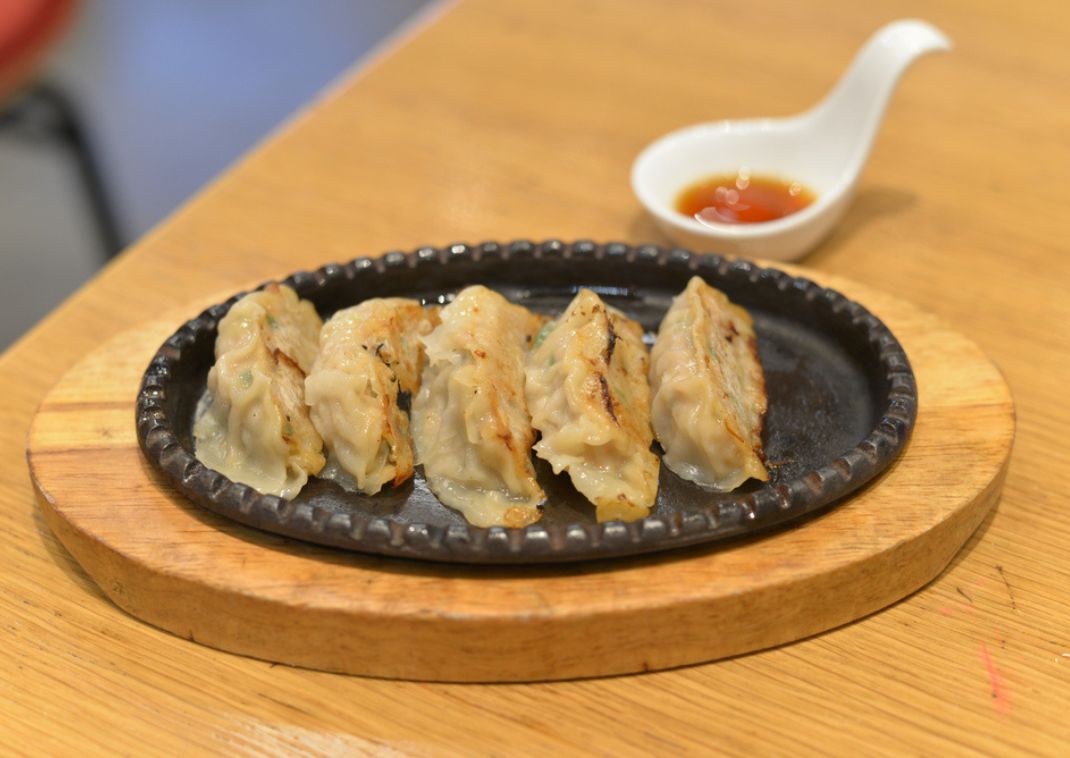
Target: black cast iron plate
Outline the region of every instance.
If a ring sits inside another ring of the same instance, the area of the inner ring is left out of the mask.
[[[371,297],[404,296],[442,303],[466,285],[481,283],[538,312],[559,314],[581,286],[594,289],[605,301],[641,322],[651,340],[668,305],[696,273],[750,311],[755,322],[769,399],[764,443],[772,479],[768,483],[749,482],[733,493],[715,494],[683,480],[662,466],[657,504],[650,517],[633,523],[595,523],[593,507],[573,489],[566,475],[554,476],[547,465],[537,460],[538,478],[548,497],[542,521],[524,529],[474,527],[431,495],[419,470],[407,484],[372,496],[347,493],[331,482],[313,478],[293,502],[258,492],[202,465],[193,455],[192,421],[211,364],[217,323],[242,293],[190,320],[165,342],[146,370],[137,402],[137,437],[146,456],[185,495],[200,506],[250,526],[308,541],[362,552],[446,562],[524,564],[583,560],[646,553],[756,533],[806,517],[840,500],[875,477],[902,451],[917,415],[916,385],[907,357],[889,329],[861,305],[808,280],[749,262],[656,247],[553,241],[422,248],[408,254],[395,252],[295,274],[282,281],[315,304],[322,317]]]

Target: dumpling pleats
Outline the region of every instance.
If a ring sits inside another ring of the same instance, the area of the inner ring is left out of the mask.
[[[304,380],[316,357],[321,322],[312,304],[299,299],[291,288],[273,284],[238,300],[219,323],[215,349],[216,361],[208,374],[207,389],[199,404],[194,425],[195,453],[201,462],[235,481],[250,485],[262,493],[294,498],[310,476],[320,471],[324,464],[322,439],[312,425],[304,399]]]
[[[328,449],[328,462],[319,477],[334,480],[344,488],[370,494],[378,493],[385,484],[399,485],[413,475],[413,451],[409,436],[409,418],[398,400],[417,391],[425,358],[421,337],[428,335],[438,322],[438,307],[424,308],[418,301],[398,298],[376,298],[338,312],[325,323],[320,335],[320,352],[305,383],[305,394],[312,420]]]
[[[659,469],[658,457],[650,450],[653,438],[650,421],[650,390],[647,379],[648,359],[641,326],[603,303],[596,293],[585,289],[578,293],[559,320],[545,327],[527,361],[526,395],[535,428],[542,434],[535,447],[536,455],[550,463],[555,473],[567,471],[576,489],[595,505],[597,521],[634,520],[648,515],[656,500]]]
[[[545,496],[535,477],[529,450],[535,438],[524,394],[524,362],[527,349],[545,320],[480,285],[463,289],[441,312],[441,324],[423,340],[428,361],[412,410],[412,426],[417,462],[422,464],[428,485],[442,503],[461,512],[471,524],[483,527],[498,525],[520,527],[537,521],[541,514],[538,508]]]
[[[757,351],[757,342],[750,314],[698,277],[693,277],[683,292],[675,298],[660,327],[651,355],[652,419],[655,433],[665,452],[664,461],[671,470],[683,478],[715,491],[731,491],[750,478],[765,481],[770,478],[764,464],[761,436],[767,405],[764,376]]]

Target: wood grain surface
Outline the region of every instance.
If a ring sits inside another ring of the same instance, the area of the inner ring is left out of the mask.
[[[31,425],[27,453],[39,504],[50,528],[106,595],[132,615],[199,643],[268,660],[345,673],[418,680],[491,682],[569,679],[657,670],[773,647],[849,622],[903,598],[941,572],[998,499],[1015,430],[1009,388],[978,347],[911,305],[827,274],[818,280],[865,304],[895,331],[911,359],[919,389],[919,413],[909,447],[880,479],[822,517],[768,537],[644,558],[561,567],[508,568],[451,566],[363,556],[307,545],[242,527],[192,506],[145,462],[136,440],[134,403],[142,373],[162,341],[197,310],[118,335],[77,364],[46,396]]]
[[[0,683],[0,738],[5,752],[32,754],[377,754],[585,752],[592,753],[1064,754],[1070,735],[1070,498],[1067,494],[1070,363],[1070,220],[1065,199],[1070,159],[1070,5],[1058,0],[1014,4],[977,0],[718,4],[704,0],[539,3],[514,0],[471,0],[455,5],[370,66],[354,71],[95,278],[0,357]],[[111,603],[51,534],[35,504],[23,450],[31,416],[51,386],[77,361],[110,338],[197,298],[330,260],[426,244],[526,236],[663,241],[627,188],[631,160],[646,143],[670,129],[718,117],[793,114],[819,99],[874,28],[900,16],[923,16],[947,32],[957,45],[951,54],[923,60],[906,74],[892,102],[855,200],[833,236],[804,262],[807,267],[844,276],[918,304],[979,344],[1003,372],[1017,403],[1017,437],[1000,503],[943,573],[925,588],[881,613],[795,644],[706,665],[611,679],[489,686],[385,681],[278,666],[196,645],[143,623]]]

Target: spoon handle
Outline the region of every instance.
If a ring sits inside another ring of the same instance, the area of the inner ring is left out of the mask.
[[[850,151],[852,157],[860,166],[865,160],[881,123],[886,106],[903,72],[917,59],[927,54],[951,49],[951,42],[939,29],[921,20],[906,19],[893,22],[879,29],[861,49],[848,69],[827,96],[804,116],[815,129],[835,138],[833,142]]]

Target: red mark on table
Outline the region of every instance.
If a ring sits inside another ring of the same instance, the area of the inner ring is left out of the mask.
[[[986,644],[983,640],[980,644],[980,656],[988,674],[991,695],[995,708],[1000,715],[1004,715],[1010,712],[1011,706],[1005,682],[993,662]]]

